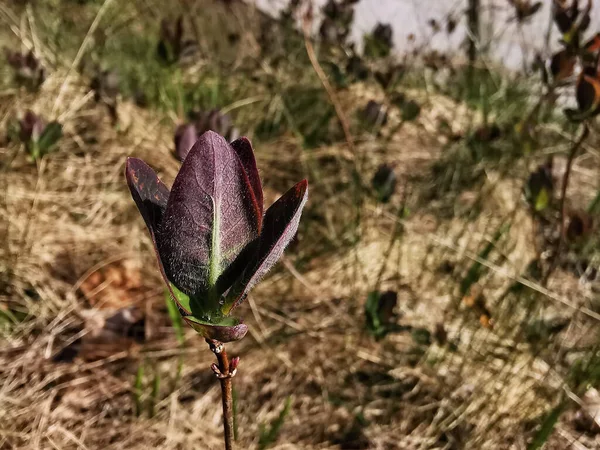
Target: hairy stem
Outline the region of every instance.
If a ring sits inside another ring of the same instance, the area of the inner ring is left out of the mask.
[[[228,357],[223,343],[215,340],[205,339],[216,356],[218,361],[218,366],[213,365],[213,370],[219,379],[221,386],[223,413],[224,434],[225,450],[234,450],[234,424],[233,405],[232,382],[232,378],[235,373],[235,367],[231,367],[230,361]],[[239,359],[234,357],[234,360]]]

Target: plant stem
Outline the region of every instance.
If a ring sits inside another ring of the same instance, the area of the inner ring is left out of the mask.
[[[234,424],[233,405],[232,382],[232,378],[236,370],[230,371],[230,361],[228,357],[223,343],[209,339],[205,339],[216,356],[218,361],[218,366],[213,365],[213,370],[219,379],[221,387],[223,414],[225,450],[234,450]]]
[[[478,47],[480,39],[480,0],[469,0],[466,13],[467,17],[467,25],[468,47],[467,55],[469,62],[469,73],[468,71],[469,82],[472,83],[473,81],[475,65],[478,54]]]
[[[543,279],[541,284],[545,287],[558,264],[560,255],[563,247],[565,236],[565,222],[567,213],[566,202],[567,191],[573,162],[578,151],[589,134],[589,128],[587,123],[582,126],[584,127],[581,135],[578,140],[573,143],[568,156],[566,168],[563,177],[561,189],[560,205],[559,234],[555,250],[547,271]]]

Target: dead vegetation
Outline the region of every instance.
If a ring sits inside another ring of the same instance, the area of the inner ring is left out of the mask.
[[[247,339],[230,346],[230,354],[242,356],[239,374],[235,378],[238,447],[258,448],[261,425],[273,423],[290,397],[292,404],[273,449],[526,449],[547,413],[564,397],[583,406],[562,418],[546,448],[598,448],[600,441],[586,412],[598,409],[592,392],[581,400],[570,388],[571,369],[587,348],[598,341],[598,280],[585,283],[567,267],[560,267],[547,288],[525,274],[536,255],[533,218],[521,206],[521,177],[529,167],[519,162],[511,173],[488,170],[483,184],[456,197],[454,217],[445,217],[443,200],[426,201],[431,166],[443,156],[447,142],[436,134],[438,120],[448,120],[457,134],[479,120],[463,103],[417,91],[410,93],[426,105],[419,120],[391,133],[398,122],[398,111],[391,107],[390,120],[378,134],[357,134],[355,155],[342,143],[305,148],[295,132],[255,146],[268,204],[299,174],[308,175],[311,186],[309,203],[300,231],[286,258],[252,294],[240,313],[251,327]],[[171,185],[179,164],[172,155],[172,127],[157,110],[137,108],[131,101],[119,102],[119,126],[115,127],[104,106],[94,104],[86,78],[59,70],[49,74],[38,94],[12,89],[0,93],[0,130],[26,109],[54,112],[65,132],[57,151],[33,163],[15,141],[0,147],[2,199],[0,205],[0,405],[0,448],[118,449],[221,448],[220,388],[209,368],[213,356],[191,329],[185,329],[185,344],[180,345],[166,309],[164,292],[149,237],[126,188],[123,173],[126,156],[142,157]],[[394,164],[402,187],[386,207],[367,196],[357,211],[348,187],[357,160],[367,179],[381,163]],[[402,329],[377,342],[366,330],[364,306],[369,291],[397,289],[399,299],[394,314]],[[597,152],[590,151],[576,161],[573,175],[587,205],[600,175]],[[343,94],[341,101],[350,115],[379,93],[359,84]],[[557,328],[539,331],[534,324],[553,320]],[[409,215],[398,214],[406,206]]]

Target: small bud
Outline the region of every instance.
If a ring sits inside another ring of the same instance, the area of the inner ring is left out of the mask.
[[[232,372],[232,374],[236,371],[240,361],[240,357],[235,357],[231,359],[230,364],[230,372]]]
[[[212,363],[210,367],[217,377],[221,376],[222,374],[220,370],[217,365],[218,364]]]

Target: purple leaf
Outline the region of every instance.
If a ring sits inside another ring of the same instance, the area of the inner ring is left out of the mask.
[[[254,261],[256,252],[258,248],[259,239],[257,238],[246,246],[239,254],[235,260],[226,268],[217,281],[216,290],[218,295],[220,296],[224,294],[229,290],[236,280],[240,278],[246,268]]]
[[[227,314],[241,303],[247,294],[260,280],[280,258],[285,248],[293,238],[297,231],[302,211],[308,195],[308,183],[306,179],[297,184],[276,201],[266,212],[263,222],[263,228],[259,240],[258,249],[254,259],[228,293],[223,309],[223,313]]]
[[[12,51],[6,48],[4,50],[6,58],[8,64],[14,69],[16,77],[21,81],[26,81],[33,82],[35,86],[39,86],[44,80],[44,69],[34,55],[33,51],[31,51],[26,54],[16,51]]]
[[[26,142],[30,141],[37,142],[43,131],[46,126],[46,124],[43,118],[37,115],[30,110],[28,110],[23,118],[19,123],[19,136],[22,142]]]
[[[230,143],[237,154],[245,170],[251,185],[260,211],[259,215],[262,223],[263,207],[263,193],[261,180],[258,171],[253,149],[250,141],[246,137],[242,137]]]
[[[236,140],[239,136],[239,132],[234,126],[231,118],[228,114],[224,114],[218,109],[212,109],[214,110],[195,112],[191,116],[195,118],[195,123],[199,134],[203,134],[207,131],[214,131],[226,138],[230,142]]]
[[[258,236],[259,210],[251,184],[239,159],[231,146],[224,138],[213,132],[204,133],[189,152],[174,182],[165,212],[157,233],[157,245],[168,279],[184,293],[196,297],[206,299],[205,306],[210,310],[218,300],[216,296],[216,283],[219,277],[245,247]]]
[[[192,124],[182,124],[177,127],[174,138],[175,142],[175,153],[178,159],[182,162],[184,161],[187,155],[197,139],[197,132],[196,127]]]
[[[161,220],[167,205],[169,194],[169,190],[161,181],[153,170],[143,161],[137,158],[127,158],[126,169],[126,177],[131,194],[150,232],[152,238],[155,239],[157,226]]]
[[[156,174],[146,163],[139,159],[131,157],[127,159],[125,174],[132,197],[138,208],[146,224],[153,242],[159,264],[159,268],[164,280],[168,287],[172,297],[187,314],[191,313],[189,305],[182,305],[179,298],[173,290],[165,272],[158,249],[156,238],[158,226],[164,214],[167,204],[169,196],[169,190],[161,181]]]

